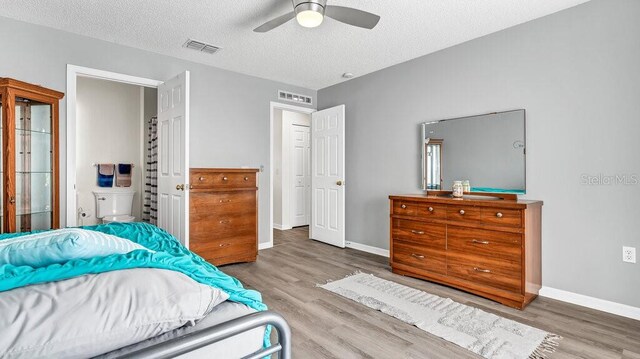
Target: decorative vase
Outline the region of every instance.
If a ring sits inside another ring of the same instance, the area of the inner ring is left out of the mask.
[[[453,197],[458,198],[459,198],[463,197],[464,191],[464,189],[462,181],[454,181],[452,192]]]

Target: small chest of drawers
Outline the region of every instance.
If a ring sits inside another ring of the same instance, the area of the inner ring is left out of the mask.
[[[190,172],[190,249],[194,252],[215,265],[222,265],[232,263],[255,261],[257,257],[257,169],[233,169],[193,168]]]
[[[470,199],[457,199],[432,196],[415,195],[411,196],[390,196],[390,262],[393,272],[436,282],[477,294],[515,308],[522,309],[536,297],[541,286],[541,201],[493,200],[480,198]]]

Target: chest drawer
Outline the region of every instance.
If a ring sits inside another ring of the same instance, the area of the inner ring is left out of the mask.
[[[407,242],[409,242],[437,249],[444,250],[446,249],[446,225],[442,224],[435,224],[395,218],[393,222],[392,234],[394,239],[398,239]]]
[[[514,227],[522,227],[522,213],[520,210],[508,209],[492,208],[486,207],[482,208],[481,215],[481,219],[483,223],[495,225]]]
[[[210,235],[208,236],[204,236],[200,239],[196,237],[191,239],[190,250],[191,250],[205,259],[216,264],[216,259],[247,254],[255,254],[257,250],[256,240],[255,236],[250,235],[233,238],[216,238]]]
[[[398,263],[441,274],[446,274],[446,253],[443,251],[430,248],[401,241],[394,241],[393,246],[393,261]]]
[[[501,260],[505,260],[520,263],[522,255],[521,234],[486,230],[464,227],[460,227],[449,225],[447,228],[447,247],[450,252],[460,254],[472,254]]]
[[[190,197],[191,209],[190,215],[194,216],[205,216],[208,218],[213,215],[238,214],[244,213],[248,215],[254,215],[256,210],[257,200],[257,196],[255,191],[233,191],[229,192],[192,192]]]
[[[216,172],[192,169],[190,173],[190,184],[193,189],[231,188],[251,188],[256,187],[256,173],[252,172],[226,172],[222,170]]]
[[[449,205],[447,208],[447,220],[466,222],[479,222],[481,219],[481,211],[480,207]]]

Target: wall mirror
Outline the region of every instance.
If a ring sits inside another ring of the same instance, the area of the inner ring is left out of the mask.
[[[526,162],[525,109],[486,114],[422,123],[422,168],[421,189],[426,190],[451,190],[455,180],[469,180],[471,192],[509,193],[524,194],[526,189],[525,162]]]

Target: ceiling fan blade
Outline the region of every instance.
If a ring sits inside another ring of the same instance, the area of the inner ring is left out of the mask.
[[[352,8],[339,6],[325,6],[325,15],[339,21],[350,25],[368,29],[372,29],[376,26],[380,19],[380,16],[364,11]]]
[[[271,30],[286,23],[287,22],[295,18],[295,12],[291,12],[273,19],[254,29],[253,31],[256,32],[263,33]]]

